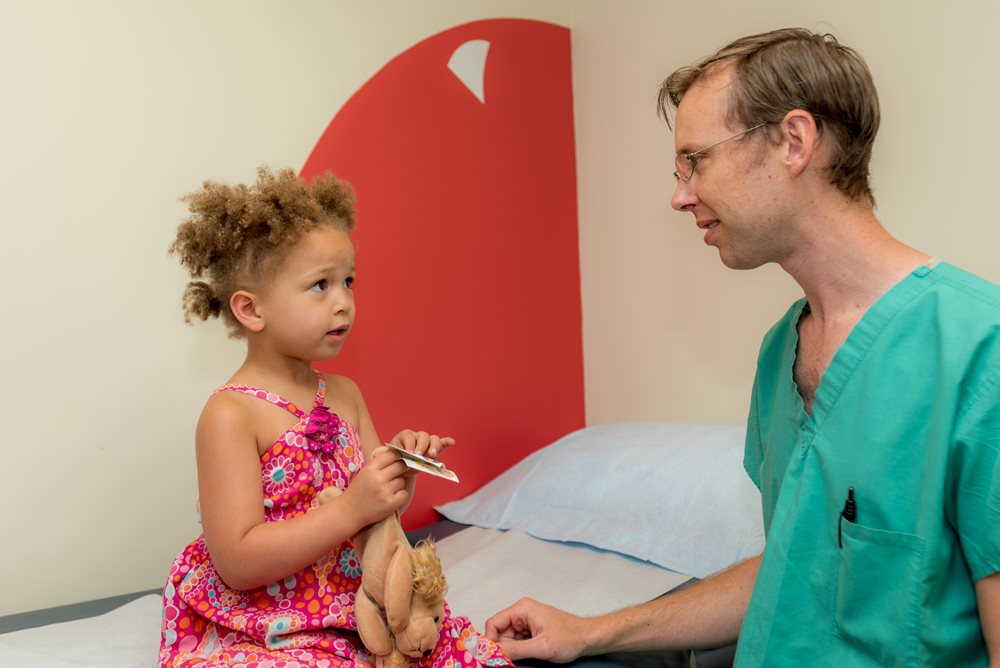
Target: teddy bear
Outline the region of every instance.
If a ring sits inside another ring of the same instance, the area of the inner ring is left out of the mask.
[[[359,634],[364,645],[375,657],[375,665],[381,668],[404,668],[414,659],[430,655],[438,640],[444,616],[444,596],[447,586],[433,541],[429,539],[412,547],[403,532],[397,512],[365,528],[353,538],[361,569],[361,586],[356,594],[355,615]],[[343,492],[340,488],[330,487],[321,491],[317,498],[320,503],[325,503]]]

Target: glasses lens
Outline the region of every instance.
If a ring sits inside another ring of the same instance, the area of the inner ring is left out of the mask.
[[[691,179],[693,171],[693,166],[687,154],[681,154],[676,157],[675,162],[676,171],[675,174],[679,180],[688,181]]]

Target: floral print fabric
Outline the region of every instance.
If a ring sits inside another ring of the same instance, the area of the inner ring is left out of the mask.
[[[171,565],[164,592],[159,661],[161,666],[182,667],[290,668],[294,667],[372,666],[372,658],[358,638],[354,616],[355,595],[360,585],[360,566],[352,544],[349,540],[307,568],[272,584],[249,591],[232,590],[220,579],[201,536],[185,548]],[[293,413],[300,419],[261,456],[263,500],[266,521],[281,521],[307,513],[318,505],[317,492],[331,485],[344,489],[364,463],[357,430],[324,407],[326,382],[318,373],[318,390],[309,415],[290,402],[265,390],[239,385],[227,385],[215,391],[235,391],[258,397]],[[511,665],[496,645],[477,633],[465,617],[452,617],[447,607],[440,640],[431,655],[413,663],[422,667],[495,666]]]

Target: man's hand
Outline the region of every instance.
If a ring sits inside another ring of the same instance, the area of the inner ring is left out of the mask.
[[[499,643],[506,655],[514,662],[527,658],[537,658],[556,663],[567,663],[579,657],[585,651],[584,632],[587,626],[587,620],[528,598],[524,598],[487,620],[485,630],[488,638]]]

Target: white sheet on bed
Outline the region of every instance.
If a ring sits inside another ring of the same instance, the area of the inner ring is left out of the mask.
[[[730,425],[666,423],[597,424],[573,432],[536,451],[465,498],[435,507],[448,519],[467,525],[496,529],[517,529],[540,539],[584,543],[703,578],[760,553],[765,545],[760,494],[743,467],[745,427]]]
[[[88,666],[97,666],[109,668],[150,668],[157,665],[156,657],[160,638],[161,596],[148,594],[107,613],[94,617],[44,626],[0,635],[0,668],[66,668]]]
[[[469,527],[438,542],[438,550],[449,584],[448,602],[454,614],[468,616],[478,630],[484,630],[486,618],[525,595],[579,614],[594,615],[649,600],[683,583],[689,577],[631,558],[582,545],[544,541],[515,530],[503,531]],[[156,664],[161,614],[160,596],[150,594],[100,616],[0,635],[0,668],[66,668],[92,666],[111,668],[153,668]]]
[[[578,615],[593,616],[647,601],[684,583],[690,577],[633,558],[583,545],[544,541],[515,530],[504,531],[470,527],[439,541],[439,555],[450,587],[446,599],[454,614],[467,616],[478,630],[485,630],[485,619],[526,595]]]

